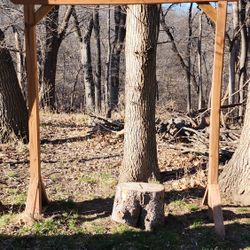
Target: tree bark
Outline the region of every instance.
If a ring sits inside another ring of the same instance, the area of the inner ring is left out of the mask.
[[[17,76],[12,58],[8,49],[4,47],[4,34],[0,29],[0,142],[4,143],[8,141],[12,132],[19,138],[22,138],[24,142],[28,142],[28,113],[25,101],[22,94],[19,84]]]
[[[235,100],[235,95],[234,95],[236,83],[236,73],[237,57],[239,50],[239,38],[238,34],[239,30],[238,6],[238,2],[234,2],[236,3],[232,3],[233,9],[233,26],[234,30],[232,40],[230,44],[229,63],[229,92],[228,103],[230,104],[234,104]]]
[[[112,219],[120,223],[125,223],[131,226],[136,227],[140,227],[144,228],[148,231],[150,231],[156,227],[164,223],[164,185],[152,183],[134,182],[129,183],[120,183],[117,187],[112,214]]]
[[[187,62],[188,70],[186,71],[187,77],[187,113],[189,113],[191,112],[192,104],[191,86],[191,51],[192,33],[192,11],[193,3],[191,3],[189,8],[188,25],[188,36],[187,53]]]
[[[247,39],[246,20],[246,12],[245,14],[246,8],[246,3],[242,0],[240,0],[239,3],[239,23],[241,28],[240,29],[241,42],[240,49],[240,57],[239,62],[240,66],[239,73],[239,103],[243,103],[244,101],[245,96],[244,85],[246,78],[246,69],[247,49]],[[239,108],[239,117],[243,118],[244,112],[244,110],[242,104]]]
[[[106,117],[111,118],[111,114],[114,109],[117,108],[119,95],[119,91],[120,81],[119,77],[120,67],[120,58],[122,50],[124,47],[124,43],[126,32],[126,26],[125,28],[126,20],[126,13],[125,8],[119,5],[115,7],[114,13],[115,29],[115,37],[112,45],[110,63],[110,107]]]
[[[155,5],[130,5],[127,9],[127,29],[125,55],[126,55],[126,73],[125,96],[125,117],[124,154],[122,168],[121,166],[119,182],[140,181],[146,182],[152,177],[159,178],[159,171],[157,159],[155,119],[156,85],[156,54],[158,33],[159,21],[159,8]]]
[[[93,19],[93,15],[89,15],[87,19],[87,24],[85,28],[85,32],[86,33],[82,34],[79,23],[75,8],[73,10],[74,24],[75,22],[76,31],[80,44],[81,62],[83,66],[84,85],[85,97],[85,109],[87,112],[91,112],[95,110],[95,90],[93,74],[92,66],[91,49],[91,37],[93,29],[94,24]]]
[[[56,96],[55,90],[56,72],[58,53],[61,44],[66,34],[66,30],[68,26],[69,20],[71,16],[73,8],[72,6],[69,6],[66,11],[64,17],[62,21],[62,25],[59,25],[59,6],[55,6],[49,13],[47,17],[45,22],[46,28],[46,47],[45,52],[44,75],[44,83],[43,87],[42,106],[47,108],[52,111],[56,109],[55,102],[55,94]]]
[[[245,115],[244,124],[238,146],[232,158],[229,162],[224,168],[220,176],[220,184],[222,191],[227,197],[231,202],[240,205],[250,205],[250,187],[249,183],[250,177],[250,86],[249,84],[248,97],[248,101]]]
[[[81,50],[82,52],[81,51],[82,57],[81,55],[82,60],[84,75],[85,96],[85,103],[86,111],[89,112],[94,111],[95,101],[94,86],[93,73],[92,68],[91,49],[91,45],[90,41],[93,28],[93,19],[94,18],[90,17],[83,39]]]
[[[204,102],[203,97],[203,91],[202,74],[202,20],[203,12],[200,12],[199,17],[199,27],[198,44],[198,53],[197,57],[198,69],[198,110],[202,109],[203,107]]]
[[[101,92],[102,94],[101,87],[101,76],[102,72],[101,61],[101,52],[100,33],[99,13],[99,6],[97,6],[94,8],[93,15],[93,23],[94,35],[96,47],[96,54],[97,58],[96,62],[95,79],[95,112],[99,113],[101,110]]]
[[[105,88],[105,107],[106,117],[109,118],[111,117],[111,114],[109,114],[111,105],[110,104],[110,86],[109,82],[110,76],[110,64],[111,46],[111,42],[110,40],[111,34],[110,30],[111,32],[110,11],[111,13],[110,6],[109,5],[107,16],[107,47],[106,64],[106,71]]]

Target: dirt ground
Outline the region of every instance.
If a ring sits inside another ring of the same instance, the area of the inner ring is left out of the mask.
[[[166,216],[164,226],[152,232],[146,232],[141,229],[136,229],[113,222],[110,218],[113,199],[123,152],[123,136],[108,132],[89,135],[88,117],[80,114],[54,114],[42,113],[41,122],[41,146],[42,174],[50,204],[44,208],[44,218],[31,225],[25,225],[18,222],[18,215],[23,211],[24,207],[29,176],[28,171],[28,147],[14,139],[10,144],[0,144],[0,200],[2,204],[0,208],[0,249],[134,249],[250,249],[250,208],[228,205],[223,207],[226,232],[226,237],[223,241],[214,234],[213,224],[209,221],[206,207],[201,205],[201,201],[206,183],[207,165],[207,156],[188,153],[183,155],[177,150],[170,148],[167,142],[158,137],[158,152],[159,164],[164,182],[166,202],[165,211]]]

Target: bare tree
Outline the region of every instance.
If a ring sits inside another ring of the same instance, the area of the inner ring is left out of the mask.
[[[198,110],[202,109],[203,107],[204,100],[203,99],[203,90],[202,73],[202,28],[203,30],[202,24],[202,20],[203,12],[200,12],[199,17],[199,27],[198,44],[197,48],[198,54],[197,62],[198,64]]]
[[[156,84],[156,53],[159,22],[159,7],[155,5],[130,5],[127,9],[127,29],[125,54],[126,58],[126,74],[125,97],[125,125],[124,148],[124,154],[122,167],[120,171],[120,182],[135,181],[146,181],[153,176],[159,178],[159,171],[157,159],[155,120]]]
[[[56,73],[58,53],[61,44],[64,38],[65,38],[66,32],[72,12],[73,8],[74,7],[70,6],[66,9],[61,25],[59,25],[59,6],[55,6],[46,17],[46,23],[45,21],[46,29],[46,45],[45,52],[44,73],[43,94],[42,99],[42,103],[43,107],[47,107],[50,110],[55,110],[55,95],[56,97],[55,89]]]
[[[4,34],[2,30],[0,30],[0,142],[7,142],[12,132],[18,137],[23,139],[26,143],[28,140],[28,114],[26,104],[21,91],[14,66],[12,58],[9,51],[5,46],[4,41]]]
[[[91,47],[91,36],[94,25],[93,16],[92,14],[87,13],[87,17],[85,30],[84,34],[82,34],[76,12],[75,8],[74,7],[73,14],[75,25],[81,48],[80,50],[81,52],[81,59],[83,67],[84,80],[85,96],[85,108],[87,112],[90,112],[95,110],[95,90],[94,83],[92,66]]]
[[[240,0],[239,3],[239,15],[240,35],[241,39],[240,42],[240,50],[239,69],[239,102],[243,104],[245,97],[244,85],[246,78],[246,68],[247,50],[248,52],[247,46],[248,46],[247,42],[247,38],[246,19],[246,4],[244,0]],[[244,110],[242,104],[239,108],[239,117],[243,118]]]
[[[186,58],[181,52],[181,48],[180,50],[173,34],[172,27],[168,26],[166,22],[168,11],[161,11],[160,19],[160,23],[163,30],[167,35],[169,40],[168,42],[171,44],[171,48],[180,64],[182,68],[185,72],[187,81],[187,95],[186,93],[187,99],[187,112],[190,112],[191,108],[191,84],[192,82],[195,87],[196,90],[198,85],[195,75],[192,73],[191,68],[192,70],[191,63],[191,40],[192,30],[191,26],[192,12],[192,5],[190,5],[189,12],[188,21],[189,19],[188,38],[188,43],[187,47]]]
[[[186,70],[187,78],[187,113],[189,113],[191,112],[192,104],[191,87],[191,52],[192,34],[192,13],[193,3],[191,3],[189,8],[188,23],[188,35],[187,50],[186,54],[187,62],[187,72]]]
[[[110,60],[110,77],[109,81],[110,87],[110,106],[107,115],[107,117],[111,117],[111,113],[116,107],[117,109],[119,95],[119,91],[120,81],[119,77],[120,65],[120,57],[122,50],[124,47],[124,43],[126,32],[126,26],[125,28],[126,20],[126,10],[123,6],[117,5],[119,6],[115,6],[114,11],[115,30],[114,39],[112,45]]]
[[[96,112],[100,112],[101,110],[101,78],[102,70],[101,63],[102,65],[101,58],[101,51],[100,32],[99,12],[99,6],[96,6],[93,11],[93,22],[94,36],[96,47],[96,60],[95,79],[95,110]]]

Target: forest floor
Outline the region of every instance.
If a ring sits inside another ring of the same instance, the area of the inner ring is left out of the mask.
[[[166,202],[165,211],[166,216],[164,226],[152,232],[146,232],[113,222],[110,218],[115,189],[123,153],[123,136],[108,132],[88,135],[88,117],[78,114],[54,114],[42,113],[41,120],[41,146],[42,174],[50,204],[44,208],[44,218],[30,226],[18,222],[18,215],[23,211],[25,202],[28,182],[28,146],[15,140],[11,143],[0,145],[0,200],[2,204],[0,208],[0,249],[121,249],[240,249],[250,249],[250,207],[223,206],[226,233],[225,240],[218,238],[214,232],[213,224],[209,221],[206,207],[201,205],[206,183],[207,165],[207,156],[188,153],[182,154],[177,150],[168,147],[168,143],[158,137],[158,152],[159,164],[164,180]]]

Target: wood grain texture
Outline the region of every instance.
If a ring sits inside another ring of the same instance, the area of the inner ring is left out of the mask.
[[[121,223],[125,223],[131,226],[136,227],[140,227],[144,228],[148,231],[152,230],[156,227],[160,225],[164,224],[164,186],[160,184],[153,183],[135,182],[129,182],[127,183],[120,183],[117,187],[113,208],[112,215],[112,220]]]
[[[219,144],[220,122],[220,117],[221,95],[221,89],[223,77],[223,64],[224,58],[225,36],[226,27],[227,7],[227,1],[222,1],[218,3],[217,11],[217,15],[215,37],[214,53],[213,70],[212,82],[211,97],[211,105],[210,128],[210,133],[209,156],[209,163],[208,180],[208,184],[218,184],[218,176],[219,154]]]
[[[28,86],[28,95],[29,117],[29,140],[30,162],[30,180],[25,211],[25,214],[33,218],[40,216],[42,211],[42,196],[47,197],[44,193],[44,189],[42,187],[41,175],[40,156],[40,125],[39,114],[38,77],[36,43],[36,38],[35,27],[34,23],[35,17],[34,5],[24,5],[25,29],[26,53],[27,70]]]
[[[214,56],[213,69],[211,97],[211,104],[210,127],[209,157],[208,184],[208,190],[207,196],[208,206],[214,221],[215,225],[215,231],[219,236],[224,237],[225,233],[223,218],[222,214],[220,193],[218,183],[219,154],[219,147],[220,125],[220,117],[221,95],[221,89],[223,78],[223,64],[224,58],[225,36],[226,29],[227,7],[227,1],[220,1],[218,4],[217,9],[216,28],[215,35]]]
[[[224,238],[225,234],[225,231],[223,217],[221,205],[221,200],[219,186],[218,184],[212,184],[208,185],[208,201],[209,209],[215,225],[215,230],[218,235],[223,238]]]
[[[34,19],[34,23],[35,25],[39,23],[43,18],[44,17],[45,17],[54,6],[52,5],[42,5],[35,13]]]
[[[171,3],[187,3],[196,2],[198,1],[192,0],[11,0],[13,3],[18,4],[32,4],[53,5],[81,5],[79,4],[88,5],[115,5],[140,4],[150,4]],[[209,2],[206,0],[201,0],[199,2]],[[208,1],[211,2],[218,2],[218,0],[211,0],[213,1]],[[233,2],[238,0],[230,0],[227,2]]]
[[[207,16],[209,18],[215,23],[216,23],[217,17],[217,13],[215,8],[213,7],[208,3],[196,3],[198,4],[198,8],[200,8]]]

